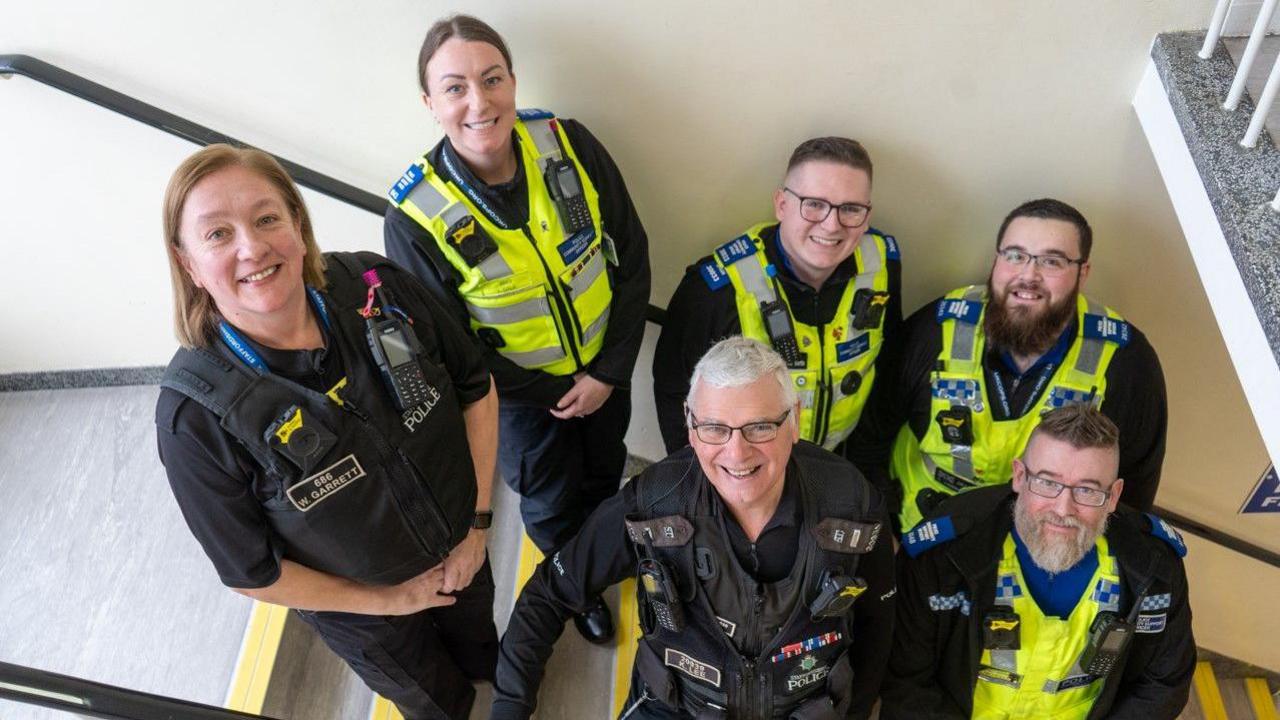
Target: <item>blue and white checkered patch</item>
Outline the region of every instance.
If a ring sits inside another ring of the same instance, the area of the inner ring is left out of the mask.
[[[949,402],[969,405],[978,399],[979,391],[979,385],[976,380],[966,379],[935,379],[932,384],[932,396]]]
[[[966,592],[961,591],[949,596],[945,596],[938,594],[933,594],[928,597],[928,603],[930,608],[934,611],[939,612],[960,609],[962,614],[968,616],[970,612],[971,605]]]
[[[1171,602],[1171,593],[1164,593],[1162,594],[1150,595],[1143,597],[1140,606],[1140,611],[1152,611],[1170,608]]]
[[[1012,604],[1014,599],[1023,595],[1022,590],[1014,574],[1003,574],[998,577],[997,581],[995,597],[996,602],[1002,604]]]
[[[1072,405],[1091,403],[1096,394],[1059,386],[1051,389],[1049,399],[1049,405],[1054,409]]]
[[[1095,586],[1091,599],[1101,605],[1108,608],[1114,608],[1118,607],[1120,594],[1120,585],[1105,578],[1099,578],[1098,582]]]

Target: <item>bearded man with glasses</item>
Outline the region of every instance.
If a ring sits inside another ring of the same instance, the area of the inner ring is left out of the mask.
[[[620,717],[638,719],[781,717],[827,720],[868,717],[877,696],[893,631],[895,585],[891,542],[880,534],[887,521],[881,497],[846,460],[798,438],[796,393],[785,363],[770,347],[751,339],[732,337],[713,346],[695,367],[685,406],[687,446],[645,470],[590,516],[580,533],[538,568],[517,599],[500,651],[492,719],[527,718],[534,712],[543,669],[565,621],[608,586],[636,575],[642,637],[636,650],[629,698]]]
[[[792,152],[783,181],[773,195],[774,221],[759,223],[689,267],[669,303],[667,317],[654,353],[654,392],[659,424],[669,453],[687,444],[681,408],[694,364],[716,340],[740,333],[773,346],[786,362],[802,405],[796,418],[802,438],[839,453],[857,423],[875,381],[878,357],[885,338],[892,336],[901,324],[899,247],[893,237],[871,226],[872,159],[857,141],[840,137],[821,137],[805,141]]]
[[[1052,198],[1023,203],[1005,218],[997,234],[996,251],[987,284],[959,288],[916,312],[881,356],[882,373],[850,446],[850,456],[868,478],[896,499],[898,527],[908,531],[944,497],[985,485],[1008,483],[1014,473],[1013,463],[1045,411],[1079,402],[1097,407],[1120,428],[1120,473],[1126,480],[1122,501],[1140,510],[1150,509],[1156,494],[1165,447],[1167,407],[1163,375],[1156,353],[1142,334],[1115,311],[1080,294],[1091,269],[1092,228],[1075,208]]]
[[[1186,705],[1196,659],[1183,557],[1187,550],[1180,536],[1161,519],[1117,504],[1126,484],[1119,476],[1119,430],[1104,414],[1087,405],[1071,405],[1048,412],[1034,431],[1023,455],[1014,461],[1012,485],[982,488],[947,499],[904,539],[896,631],[880,718],[938,718],[1087,720],[1095,718],[1174,720]]]

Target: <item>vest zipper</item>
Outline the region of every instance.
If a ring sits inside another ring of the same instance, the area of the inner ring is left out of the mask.
[[[814,434],[814,443],[821,446],[825,441],[829,428],[828,407],[829,399],[830,373],[826,365],[825,356],[825,324],[817,325],[818,339],[819,363],[815,405]]]
[[[576,334],[578,338],[563,336],[559,338],[563,344],[567,344],[574,361],[577,370],[582,370],[584,366],[578,348],[578,343],[574,341],[581,336],[581,332],[578,328],[576,315],[573,311],[572,306],[561,294],[563,285],[558,277],[554,276],[538,248],[537,242],[528,226],[527,224],[521,227],[522,232],[532,245],[535,255],[543,267],[552,300],[558,326],[567,336],[567,330],[572,329]]]

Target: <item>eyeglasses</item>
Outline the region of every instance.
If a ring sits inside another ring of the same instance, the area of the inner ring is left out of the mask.
[[[758,421],[735,427],[718,423],[700,423],[690,411],[686,410],[689,427],[693,430],[700,441],[712,445],[723,445],[729,442],[735,430],[739,431],[747,442],[754,444],[766,443],[776,438],[779,428],[787,419],[791,411],[789,408],[781,417],[774,421]]]
[[[844,203],[836,206],[824,199],[813,197],[805,197],[784,186],[783,190],[795,196],[800,202],[800,216],[807,221],[815,223],[822,223],[828,217],[833,207],[837,209],[837,218],[839,223],[846,228],[855,228],[861,226],[865,221],[872,206],[855,203]]]
[[[997,251],[997,256],[1012,266],[1020,267],[1032,261],[1045,275],[1054,276],[1061,275],[1073,265],[1083,265],[1086,261],[1082,259],[1072,259],[1059,255],[1035,255],[1016,248],[1010,248]]]
[[[1100,489],[1084,486],[1069,486],[1059,482],[1033,474],[1030,470],[1026,470],[1026,483],[1031,492],[1042,497],[1053,499],[1058,498],[1064,489],[1070,489],[1073,501],[1080,505],[1090,507],[1100,507],[1104,506],[1112,493]]]

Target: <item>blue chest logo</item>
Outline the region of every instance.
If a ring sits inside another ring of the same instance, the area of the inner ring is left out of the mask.
[[[869,333],[864,333],[850,340],[836,345],[837,355],[837,362],[843,363],[853,359],[869,351],[871,342]]]
[[[568,266],[573,264],[591,244],[594,237],[594,231],[590,228],[584,228],[557,246],[558,251],[564,264]]]

